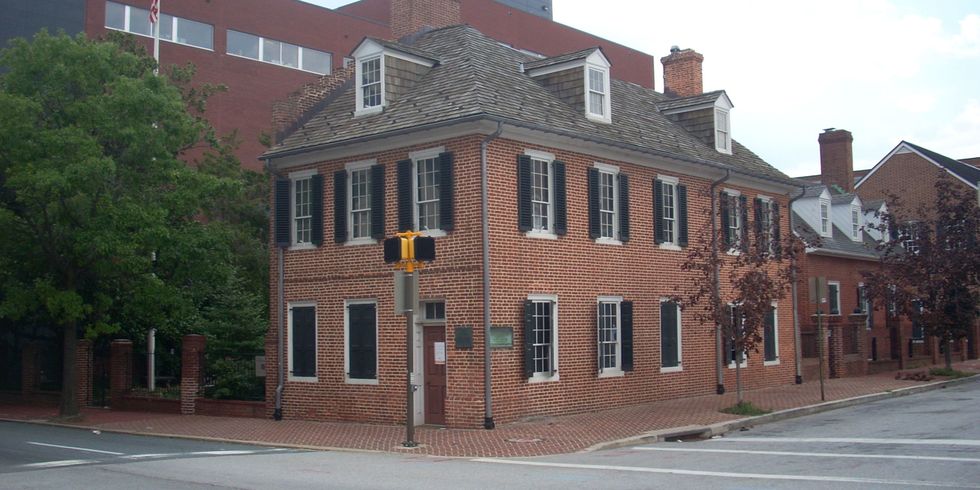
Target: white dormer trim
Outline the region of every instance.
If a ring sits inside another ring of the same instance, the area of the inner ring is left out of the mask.
[[[382,112],[387,103],[386,91],[385,58],[391,57],[400,59],[430,68],[436,65],[436,61],[385,46],[369,38],[365,38],[351,53],[355,63],[355,96],[356,104],[353,116],[357,117]],[[369,107],[364,107],[364,93],[362,89],[364,64],[375,59],[379,60],[380,104]]]
[[[722,93],[715,102],[713,106],[714,133],[715,149],[721,153],[731,155],[732,151],[731,122],[731,110],[733,106],[727,94]]]
[[[816,229],[821,237],[832,238],[833,222],[831,198],[822,196],[818,200],[818,219]]]
[[[610,75],[610,64],[601,51],[597,49],[585,59],[584,74],[585,88],[585,114],[588,119],[604,123],[611,123],[611,98]],[[602,107],[592,107],[592,94],[602,94]],[[601,87],[593,86],[592,76],[594,72],[601,81]]]

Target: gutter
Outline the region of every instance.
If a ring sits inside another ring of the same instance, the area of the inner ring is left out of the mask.
[[[712,250],[711,248],[712,259],[715,264],[713,275],[713,294],[716,305],[720,303],[720,264],[718,261],[718,244],[717,240],[718,230],[718,211],[717,194],[716,190],[717,186],[729,180],[731,176],[731,170],[726,169],[726,175],[718,180],[712,182],[709,189],[711,204],[711,236]],[[725,393],[723,373],[723,347],[721,329],[721,325],[716,322],[715,329],[716,375],[716,393],[720,395]]]
[[[496,130],[481,141],[481,206],[482,228],[482,262],[484,349],[484,385],[485,413],[484,428],[491,431],[495,426],[493,419],[492,398],[491,343],[490,339],[491,325],[490,296],[489,220],[488,189],[488,144],[502,133],[503,127],[502,123],[498,121]]]
[[[792,260],[791,267],[791,286],[794,340],[794,344],[795,384],[802,384],[801,341],[801,333],[799,319],[798,282],[796,266],[796,257],[794,253]],[[788,203],[788,209],[790,228],[789,232],[791,236],[795,233],[794,220],[792,206],[794,202],[803,197],[805,193],[805,187],[802,187],[799,195],[790,199]]]
[[[282,401],[284,386],[284,337],[284,247],[276,247],[278,252],[277,255],[277,269],[278,273],[277,286],[277,384],[275,391],[275,400],[273,418],[277,421],[282,420]],[[274,177],[282,177],[273,170],[270,159],[267,159],[265,166],[267,172]]]

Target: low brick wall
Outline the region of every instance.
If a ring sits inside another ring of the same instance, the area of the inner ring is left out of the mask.
[[[266,418],[266,403],[262,401],[219,400],[201,398],[197,398],[195,402],[196,409],[194,414],[201,415],[255,418]]]
[[[113,402],[112,408],[118,410],[151,412],[180,414],[180,400],[176,399],[169,399],[156,397],[125,394],[120,396],[118,400]]]

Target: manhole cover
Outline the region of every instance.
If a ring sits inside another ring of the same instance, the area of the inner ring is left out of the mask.
[[[540,442],[543,440],[539,438],[510,438],[505,440],[508,442],[517,443],[533,443]]]

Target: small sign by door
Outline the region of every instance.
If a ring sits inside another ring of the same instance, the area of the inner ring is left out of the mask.
[[[435,364],[446,364],[446,342],[434,342],[434,360]]]

